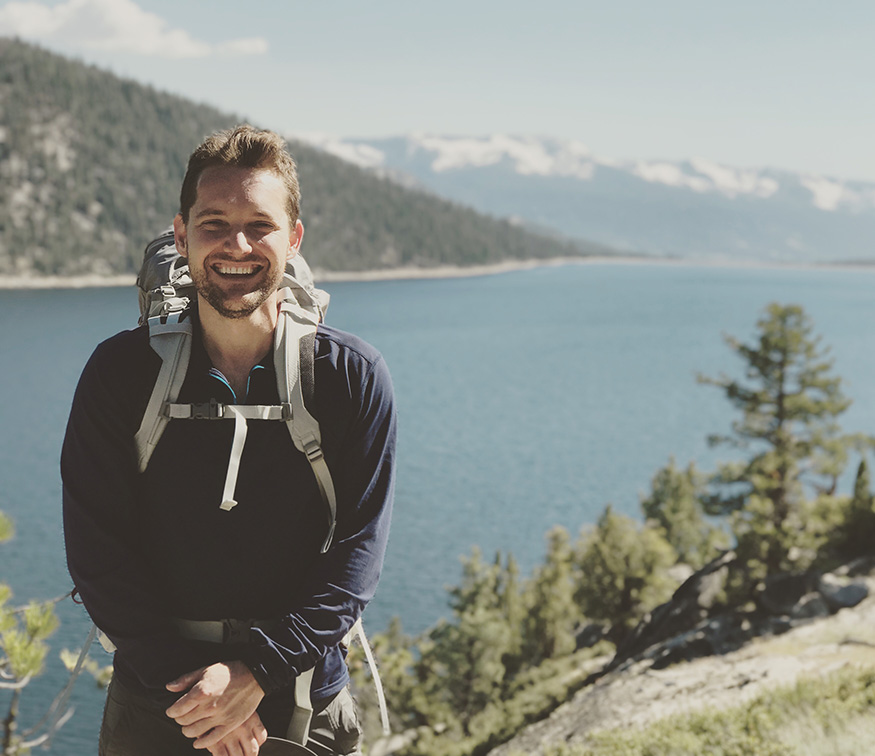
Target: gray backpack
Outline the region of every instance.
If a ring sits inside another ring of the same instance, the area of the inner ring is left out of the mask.
[[[322,452],[319,424],[306,407],[307,400],[312,407],[314,339],[318,323],[322,321],[329,302],[329,294],[315,287],[311,271],[299,254],[288,263],[280,292],[281,307],[274,342],[274,362],[281,405],[187,405],[176,403],[190,360],[192,328],[188,306],[195,296],[194,286],[185,260],[176,251],[171,228],[147,246],[138,280],[141,324],[148,324],[151,348],[162,358],[162,366],[135,439],[140,472],[144,471],[168,421],[172,419],[234,419],[235,429],[221,506],[226,512],[236,505],[234,495],[240,459],[245,441],[247,420],[277,420],[285,422],[296,448],[305,454],[311,466],[327,510],[328,530],[322,548],[323,554],[330,547],[336,523],[336,500],[333,482]]]

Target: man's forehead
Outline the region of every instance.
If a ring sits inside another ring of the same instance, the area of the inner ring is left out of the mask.
[[[287,198],[287,190],[280,176],[274,170],[259,168],[242,168],[234,166],[216,166],[205,169],[198,179],[195,202],[195,215],[202,215],[208,208],[219,209],[228,205],[232,206],[251,202],[264,203],[276,202],[284,206]]]
[[[269,167],[246,167],[230,165],[219,165],[217,166],[209,166],[203,170],[198,178],[197,186],[199,190],[204,184],[218,184],[223,183],[242,186],[257,183],[276,184],[281,187],[285,187],[282,178],[275,170]]]

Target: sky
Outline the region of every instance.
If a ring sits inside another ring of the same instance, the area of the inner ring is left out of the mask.
[[[436,3],[406,0],[47,0],[0,1],[0,36],[16,36],[133,79],[208,104],[284,134],[320,133],[340,137],[398,136],[415,132],[451,136],[526,135],[581,140],[598,158],[675,160],[698,157],[737,167],[771,167],[875,183],[875,4],[869,0],[756,0],[561,0],[442,0]]]

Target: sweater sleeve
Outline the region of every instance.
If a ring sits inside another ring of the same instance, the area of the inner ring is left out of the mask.
[[[140,684],[147,688],[162,689],[167,682],[199,665],[192,664],[206,653],[202,644],[175,636],[151,583],[137,539],[137,472],[133,436],[141,419],[158,368],[157,357],[142,343],[143,335],[128,331],[99,346],[85,367],[76,390],[61,455],[64,529],[68,566],[75,585],[93,621],[108,636],[138,672]]]
[[[252,630],[252,641],[246,648],[244,661],[267,691],[289,685],[296,675],[312,667],[343,639],[373,596],[379,579],[388,537],[393,497],[396,429],[396,418],[391,379],[382,357],[378,357],[363,377],[358,392],[359,410],[343,440],[331,470],[338,497],[337,529],[334,543],[326,554],[320,555],[306,576],[300,605],[282,619],[280,629],[269,632],[258,629]]]

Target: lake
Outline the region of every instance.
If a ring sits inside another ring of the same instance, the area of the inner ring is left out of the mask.
[[[460,578],[459,558],[477,544],[490,557],[497,550],[513,552],[526,573],[543,557],[545,531],[559,523],[575,533],[611,502],[616,510],[638,517],[638,502],[654,473],[673,455],[681,466],[694,459],[705,470],[727,451],[708,449],[706,435],[728,430],[733,412],[717,388],[696,385],[695,373],[740,375],[741,362],[722,341],[725,333],[750,341],[765,305],[773,301],[803,304],[831,352],[853,405],[841,418],[846,431],[875,431],[875,270],[726,268],[657,264],[593,264],[540,268],[485,277],[330,284],[329,323],[364,337],[383,352],[393,374],[399,409],[399,470],[392,538],[380,590],[365,619],[372,633],[382,630],[392,615],[400,615],[407,632],[420,632],[447,613],[445,588]],[[137,296],[132,288],[0,292],[0,386],[5,400],[0,411],[0,508],[16,520],[16,538],[0,547],[0,579],[11,584],[18,600],[61,596],[71,588],[63,557],[58,456],[77,375],[97,342],[137,322]],[[82,609],[65,600],[58,608],[63,626],[53,638],[48,672],[25,691],[24,724],[61,684],[64,676],[56,651],[81,645],[89,625]],[[103,694],[84,676],[73,691],[78,713],[57,738],[50,752],[67,756],[94,754]],[[99,649],[91,653],[107,664],[109,658]],[[9,694],[0,691],[0,712]]]

